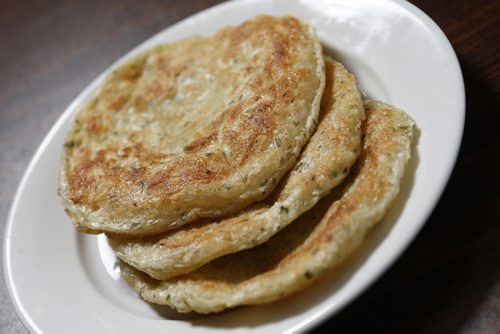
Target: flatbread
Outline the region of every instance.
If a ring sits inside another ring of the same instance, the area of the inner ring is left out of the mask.
[[[309,285],[347,257],[360,245],[369,231],[384,215],[397,195],[404,172],[410,157],[414,122],[403,112],[380,102],[367,102],[366,109],[365,135],[362,154],[352,175],[353,183],[347,186],[338,200],[327,197],[311,210],[266,243],[256,248],[222,257],[191,273],[168,280],[158,281],[122,262],[121,267],[123,279],[147,301],[170,306],[181,312],[195,311],[201,313],[218,312],[231,307],[267,303],[294,293]]]
[[[202,217],[218,217],[236,212],[267,196],[287,171],[292,168],[302,148],[315,129],[324,82],[324,64],[320,44],[311,26],[294,17],[259,16],[238,26],[225,28],[210,36],[193,37],[157,47],[137,56],[114,71],[96,94],[77,114],[73,127],[66,140],[61,171],[59,191],[66,211],[80,231],[91,233],[106,232],[131,235],[151,235],[175,228]]]
[[[271,204],[259,203],[250,209],[230,218],[183,228],[159,236],[137,239],[127,239],[116,237],[109,237],[109,244],[120,258],[131,265],[157,279],[165,279],[189,272],[218,257],[253,247],[266,241],[302,214],[313,207],[321,198],[342,181],[359,155],[361,147],[361,125],[364,118],[364,109],[355,79],[341,64],[326,57],[326,81],[325,90],[322,97],[320,123],[302,152],[295,168],[281,183],[273,197],[275,201]]]

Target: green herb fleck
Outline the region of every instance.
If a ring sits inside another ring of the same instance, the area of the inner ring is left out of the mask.
[[[73,148],[75,146],[75,142],[73,141],[69,141],[65,143],[64,146],[64,147],[70,149],[68,148]]]

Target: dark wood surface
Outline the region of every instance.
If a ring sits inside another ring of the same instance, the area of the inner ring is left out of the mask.
[[[444,31],[455,49],[464,75],[467,97],[467,118],[462,146],[456,167],[444,194],[422,232],[392,268],[364,294],[338,314],[319,327],[317,331],[331,329],[339,333],[371,332],[378,333],[500,333],[500,175],[498,167],[500,149],[499,72],[499,1],[447,0],[417,0],[412,2],[431,16]],[[68,0],[32,1],[1,1],[0,9],[0,234],[4,231],[8,210],[17,186],[28,163],[44,136],[66,107],[88,83],[115,60],[145,39],[175,22],[218,2],[213,0],[155,1],[151,0],[93,1]],[[4,280],[0,280],[0,333],[25,333],[24,329],[17,317],[7,293]]]

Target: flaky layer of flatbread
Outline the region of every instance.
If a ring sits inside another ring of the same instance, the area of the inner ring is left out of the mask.
[[[321,105],[320,123],[301,154],[294,170],[282,181],[274,195],[275,201],[272,205],[261,203],[248,210],[233,217],[192,227],[188,226],[160,236],[138,239],[126,239],[112,236],[108,239],[112,248],[122,260],[157,279],[165,279],[189,272],[220,256],[253,247],[266,241],[306,211],[312,208],[321,198],[342,181],[357,158],[361,148],[361,125],[364,118],[364,110],[354,77],[340,64],[326,57],[326,83]]]
[[[406,166],[410,158],[414,122],[402,111],[378,102],[368,102],[365,109],[367,118],[365,124],[363,150],[352,176],[352,183],[346,186],[339,200],[332,196],[324,197],[313,209],[261,246],[217,259],[191,273],[168,280],[158,281],[122,262],[121,266],[123,278],[147,301],[170,306],[181,312],[195,311],[201,313],[217,312],[230,307],[266,303],[286,296],[306,287],[344,259],[359,246],[372,226],[380,221],[397,195]]]
[[[114,71],[95,95],[78,113],[65,144],[59,191],[66,211],[80,231],[92,233],[106,232],[131,235],[150,235],[166,231],[202,217],[218,217],[236,212],[268,195],[287,171],[292,168],[302,148],[315,129],[324,82],[324,64],[320,44],[312,28],[302,20],[292,17],[258,16],[238,26],[225,28],[210,36],[192,37],[155,48],[137,56]]]

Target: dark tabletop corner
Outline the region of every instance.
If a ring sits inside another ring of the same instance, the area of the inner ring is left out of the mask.
[[[432,17],[444,31],[455,49],[464,75],[467,98],[467,115],[463,141],[456,167],[441,200],[422,231],[397,263],[363,295],[333,318],[319,327],[317,331],[335,330],[340,333],[374,332],[395,333],[498,333],[500,328],[500,178],[498,170],[500,140],[498,103],[499,95],[499,48],[500,6],[498,1],[491,0],[479,3],[471,0],[443,1],[420,0],[412,2]],[[66,107],[88,83],[116,59],[148,37],[179,20],[220,1],[137,1],[133,0],[113,1],[34,1],[20,0],[15,2],[3,2],[0,6],[0,167],[0,232],[3,237],[8,210],[21,177],[36,149],[52,125]],[[14,312],[3,278],[0,282],[0,333],[21,333],[26,332]]]
[[[420,0],[411,2],[430,15],[443,30],[452,43],[460,63],[464,77],[467,100],[466,107],[466,121],[463,140],[456,166],[445,192],[424,228],[405,253],[387,273],[364,294],[321,328],[344,328],[354,333],[361,332],[368,328],[375,333],[500,333],[500,192],[500,175],[497,171],[500,149],[500,114],[497,109],[500,89],[499,74],[500,7],[498,2],[492,1],[484,2],[479,7],[475,1],[434,1]]]

